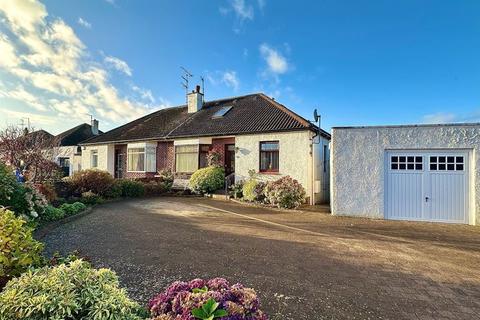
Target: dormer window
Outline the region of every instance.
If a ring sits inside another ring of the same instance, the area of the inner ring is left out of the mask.
[[[217,118],[221,118],[222,117],[228,112],[231,110],[232,106],[225,106],[221,108],[212,116],[213,119]]]

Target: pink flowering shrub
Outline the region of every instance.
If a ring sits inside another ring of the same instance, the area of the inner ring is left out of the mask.
[[[218,318],[222,320],[268,320],[268,316],[259,309],[259,301],[254,290],[250,288],[246,288],[240,284],[230,285],[226,279],[219,278],[209,280],[195,279],[188,282],[183,282],[177,281],[171,284],[166,290],[155,297],[149,302],[148,307],[153,320],[193,320],[197,319],[192,315],[192,310],[200,308],[211,298],[215,300],[219,304],[218,308],[226,311],[228,315]]]
[[[269,181],[265,187],[265,191],[266,201],[281,208],[295,208],[299,207],[303,202],[304,204],[306,194],[305,190],[299,182],[289,176],[285,176],[275,181]]]

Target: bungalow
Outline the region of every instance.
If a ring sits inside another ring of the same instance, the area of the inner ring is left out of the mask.
[[[298,180],[305,187],[310,204],[328,202],[329,188],[329,134],[274,100],[261,93],[205,102],[199,86],[188,95],[186,105],[163,109],[82,142],[82,169],[96,168],[108,171],[116,178],[133,178],[155,176],[157,172],[167,169],[175,173],[175,184],[185,183],[193,172],[207,165],[206,157],[208,151],[214,148],[220,150],[226,174],[237,182],[249,178],[249,170],[254,170],[262,180],[273,180],[288,175]]]
[[[44,130],[39,130],[31,132],[30,135],[34,136],[33,141],[38,144],[39,143],[45,146],[44,152],[46,157],[57,163],[62,169],[64,176],[70,176],[75,172],[81,170],[81,148],[78,144],[83,141],[103,133],[104,132],[98,130],[98,121],[92,118],[92,125],[84,123],[67,130],[55,136]]]
[[[82,151],[79,143],[83,141],[96,136],[102,133],[98,128],[98,120],[93,119],[91,124],[84,123],[65,131],[59,134],[53,138],[55,149],[56,149],[54,154],[55,160],[63,170],[65,176],[71,176],[73,173],[82,169],[81,162],[81,157]]]

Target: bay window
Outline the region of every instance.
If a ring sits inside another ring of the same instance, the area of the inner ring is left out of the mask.
[[[180,145],[175,147],[175,162],[176,172],[187,173],[192,173],[199,168],[199,145]]]
[[[156,172],[156,146],[152,144],[134,144],[128,146],[127,151],[127,172]]]
[[[194,145],[179,145],[175,146],[175,171],[182,173],[192,173],[199,169],[199,168],[203,168],[208,166],[207,156],[210,149],[210,145],[202,144],[198,145],[196,144]]]
[[[267,141],[265,142],[260,142],[260,165],[259,172],[279,172],[279,141]]]

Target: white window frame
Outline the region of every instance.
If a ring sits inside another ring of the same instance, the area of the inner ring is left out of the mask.
[[[93,168],[98,168],[98,150],[96,149],[90,151],[90,167]],[[95,162],[95,166],[94,163],[94,157],[96,158]]]
[[[156,165],[156,153],[157,143],[136,143],[132,144],[127,144],[127,172],[138,173],[157,172]],[[130,157],[129,157],[132,153],[131,149],[143,149],[143,151],[135,151],[134,154],[144,154],[143,165],[144,170],[140,171],[136,170],[130,170]],[[150,164],[150,166],[147,165]]]

